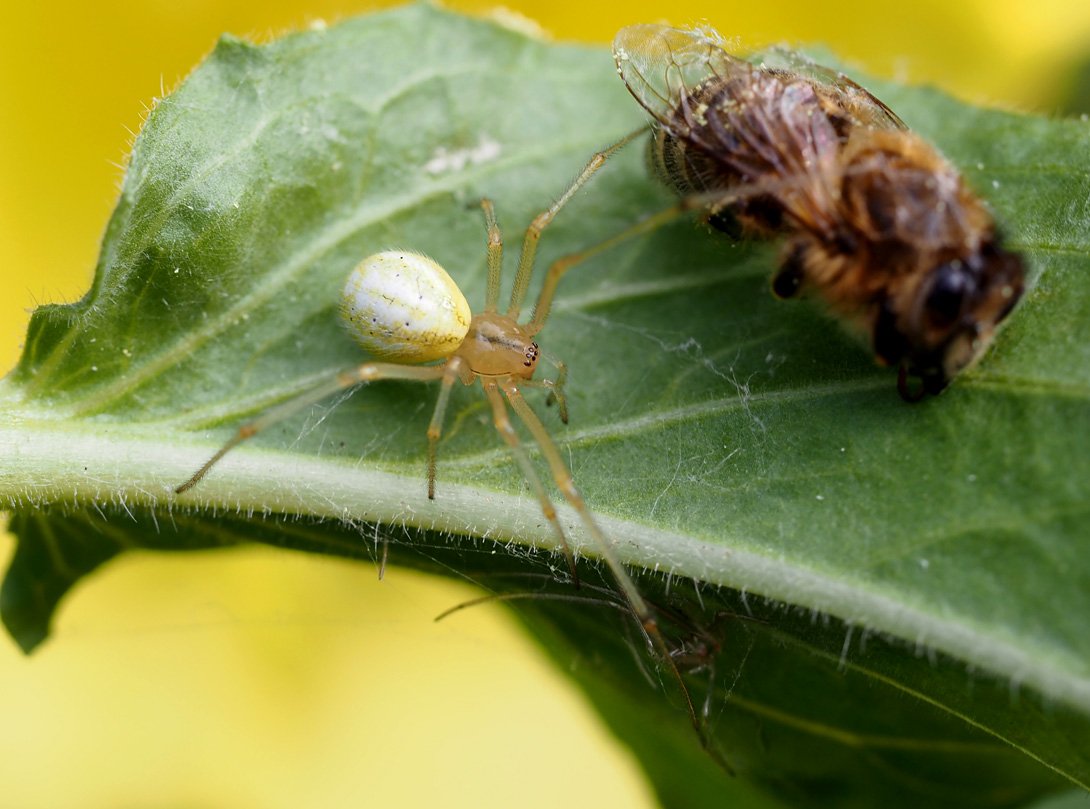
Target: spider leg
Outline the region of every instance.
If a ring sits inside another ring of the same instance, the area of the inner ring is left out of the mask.
[[[436,623],[457,612],[484,604],[522,600],[541,601],[547,601],[582,604],[598,607],[604,606],[627,612],[627,605],[622,602],[615,602],[591,596],[585,596],[561,593],[535,592],[515,592],[507,593],[490,594],[463,602],[446,609],[433,619]]]
[[[555,443],[542,423],[513,384],[507,384],[503,389],[512,407],[530,431],[538,444],[550,468],[555,483],[571,506],[575,509],[622,592],[631,610],[653,647],[657,656],[678,685],[683,696],[691,723],[705,749],[729,772],[733,771],[707,735],[705,727],[700,720],[690,693],[652,611],[614,551],[613,544],[601,529],[574,484],[574,480]]]
[[[557,259],[549,268],[527,329],[531,337],[540,332],[550,312],[557,287],[562,277],[572,268],[630,239],[654,231],[696,207],[687,198],[646,218],[602,241],[586,249]]]
[[[652,214],[606,239],[584,250],[559,258],[549,267],[530,320],[526,327],[528,332],[532,336],[540,332],[550,312],[559,281],[572,268],[628,240],[654,231],[691,211],[711,206],[712,210],[754,195],[765,186],[718,190],[688,195],[669,207]]]
[[[367,383],[383,379],[398,379],[414,381],[428,381],[441,377],[445,371],[445,366],[410,366],[393,363],[369,362],[335,374],[310,389],[271,408],[253,420],[241,426],[231,438],[192,476],[174,490],[176,494],[184,493],[201,481],[214,465],[220,461],[231,449],[265,429],[336,393],[358,384]]]
[[[487,234],[487,265],[488,269],[485,312],[496,312],[498,302],[501,279],[503,249],[502,234],[498,225],[492,201],[485,197],[480,203],[485,215]]]
[[[557,368],[557,374],[556,379],[524,380],[519,383],[521,387],[547,388],[546,406],[551,405],[554,401],[557,405],[562,423],[567,424],[569,420],[569,414],[565,390],[567,375],[567,367],[564,362],[543,352],[542,357]]]
[[[641,622],[655,626],[655,621],[646,602],[616,556],[611,542],[600,528],[574,484],[574,480],[557,447],[541,422],[514,385],[504,386],[504,391],[512,407],[525,424],[539,445],[550,468],[554,481],[564,497],[577,512],[600,553],[612,572],[634,612]]]
[[[427,463],[428,493],[428,499],[435,499],[436,464],[437,446],[441,433],[442,426],[450,395],[453,385],[464,366],[464,362],[460,357],[454,356],[445,364],[437,367],[442,369],[441,385],[435,408],[427,431],[428,445]]]
[[[504,439],[523,474],[539,501],[544,515],[552,527],[567,561],[574,584],[578,588],[580,584],[573,553],[560,523],[555,509],[545,489],[543,484],[520,441],[508,416],[506,408],[494,381],[481,381],[492,409],[495,427]]]
[[[599,152],[595,153],[561,196],[546,210],[537,215],[526,231],[519,260],[507,316],[517,320],[527,290],[532,272],[537,246],[543,230],[548,226],[556,215],[574,195],[604,164],[610,157],[630,142],[647,131],[647,127],[642,127]]]

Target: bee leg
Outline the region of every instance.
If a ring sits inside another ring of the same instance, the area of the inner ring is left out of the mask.
[[[908,346],[904,336],[898,327],[896,317],[890,308],[887,302],[883,301],[879,306],[872,332],[873,347],[877,360],[884,365],[892,365],[901,361],[908,351]],[[907,377],[908,372],[906,366],[902,364],[902,375]]]
[[[717,231],[724,234],[733,241],[742,241],[746,236],[746,231],[740,220],[730,208],[724,208],[710,213],[706,218],[707,225]]]
[[[902,363],[899,368],[897,386],[898,392],[904,402],[911,403],[917,403],[924,399],[929,392],[925,383],[915,387],[910,384],[910,375],[907,364]]]
[[[803,258],[803,249],[801,245],[797,245],[788,252],[772,280],[772,292],[777,298],[786,299],[794,297],[800,290],[805,277]]]

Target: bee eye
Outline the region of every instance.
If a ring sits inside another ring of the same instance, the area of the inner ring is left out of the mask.
[[[924,305],[927,318],[934,327],[944,327],[952,325],[960,316],[965,298],[971,286],[971,280],[962,262],[954,261],[940,265],[933,272],[933,279]]]

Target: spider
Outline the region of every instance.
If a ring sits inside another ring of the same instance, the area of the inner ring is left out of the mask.
[[[640,129],[594,155],[561,196],[533,220],[525,234],[507,312],[498,311],[504,243],[490,199],[481,200],[487,232],[487,284],[484,310],[473,314],[456,283],[436,261],[409,251],[383,251],[367,257],[350,273],[341,298],[340,313],[354,339],[378,361],[369,361],[330,376],[307,391],[272,408],[242,426],[194,475],[174,490],[178,495],[194,487],[235,446],[311,405],[349,387],[389,379],[441,383],[427,433],[427,492],[430,500],[435,498],[437,445],[452,388],[457,380],[468,386],[478,380],[490,405],[494,424],[533,491],[567,561],[575,587],[579,586],[574,557],[552,501],[509,418],[508,406],[516,413],[539,447],[558,490],[577,513],[585,531],[612,574],[631,613],[651,643],[657,657],[680,687],[691,721],[705,748],[712,750],[689,693],[653,613],[619,559],[613,545],[586,504],[547,429],[523,397],[521,388],[545,388],[548,403],[556,402],[561,420],[567,424],[568,414],[564,386],[568,369],[561,361],[541,352],[534,338],[545,326],[559,281],[570,268],[621,240],[609,239],[582,252],[566,256],[550,266],[528,323],[518,322],[531,277],[540,236],[556,215],[611,156],[647,130]],[[534,380],[534,373],[542,357],[557,370],[554,378]]]

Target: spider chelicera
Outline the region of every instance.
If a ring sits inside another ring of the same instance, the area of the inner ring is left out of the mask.
[[[594,254],[655,224],[653,220],[582,252],[563,257],[550,266],[528,323],[518,321],[531,276],[540,235],[557,214],[614,153],[646,131],[641,129],[594,155],[564,193],[532,222],[526,232],[507,312],[498,311],[503,252],[502,238],[491,200],[481,200],[487,231],[487,285],[484,311],[473,314],[458,286],[438,263],[423,255],[407,251],[384,251],[367,257],[349,274],[339,310],[354,339],[378,361],[369,361],[331,376],[299,395],[273,407],[241,427],[195,474],[174,490],[180,495],[195,486],[231,449],[265,429],[334,394],[354,386],[389,379],[441,383],[427,435],[427,497],[435,498],[436,451],[451,391],[456,380],[468,386],[478,379],[492,410],[493,422],[538,500],[566,558],[576,588],[579,584],[573,553],[549,495],[509,418],[508,404],[535,439],[559,491],[576,512],[587,535],[613,575],[632,614],[642,628],[658,658],[679,684],[692,722],[705,746],[711,749],[688,692],[653,613],[619,559],[612,544],[585,503],[550,433],[523,397],[521,388],[546,388],[548,403],[556,402],[562,422],[569,420],[564,389],[567,370],[563,362],[542,353],[533,338],[545,327],[559,280],[569,269]],[[533,377],[540,358],[555,367],[555,377],[536,381]]]

